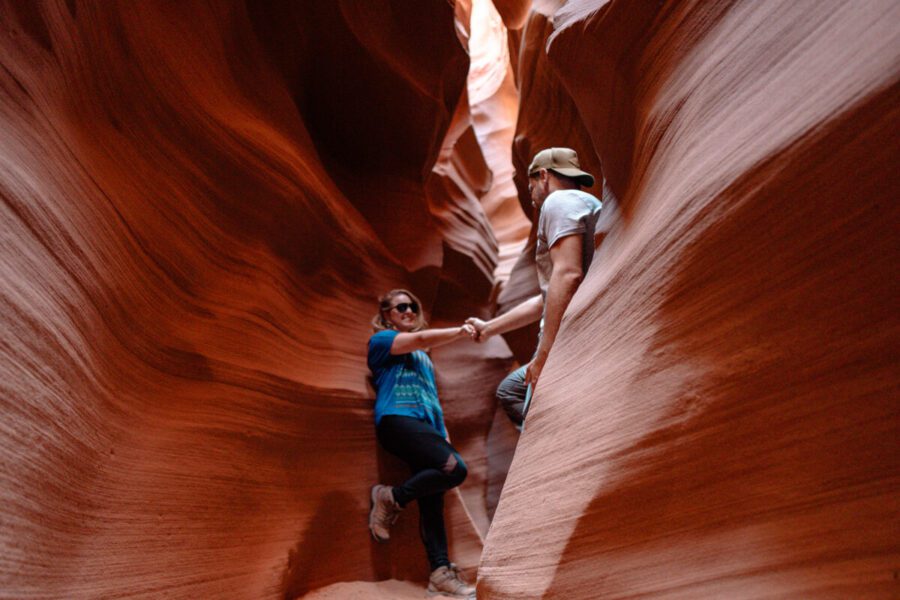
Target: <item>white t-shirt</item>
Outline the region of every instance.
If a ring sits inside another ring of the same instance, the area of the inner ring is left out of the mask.
[[[552,271],[552,263],[550,257],[550,249],[559,239],[571,235],[579,235],[582,239],[582,271],[586,275],[594,254],[594,239],[595,227],[600,215],[601,203],[597,198],[586,192],[578,190],[559,190],[548,195],[541,208],[537,230],[536,261],[539,284],[545,299]]]

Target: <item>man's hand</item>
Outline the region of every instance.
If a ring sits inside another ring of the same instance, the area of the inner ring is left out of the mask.
[[[525,384],[530,386],[534,389],[541,374],[546,358],[542,358],[541,356],[537,356],[526,366],[525,380]]]
[[[474,331],[474,335],[471,337],[477,342],[484,342],[489,336],[484,334],[487,323],[479,318],[471,317],[465,321],[466,325],[471,326]]]

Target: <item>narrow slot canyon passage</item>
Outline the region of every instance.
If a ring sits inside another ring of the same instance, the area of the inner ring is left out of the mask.
[[[443,494],[449,557],[482,599],[711,598],[897,598],[900,563],[898,289],[900,168],[900,4],[893,0],[789,2],[670,0],[482,0],[188,1],[0,0],[0,166],[2,347],[0,351],[0,599],[195,598],[310,600],[422,598],[433,581],[414,502],[402,510],[385,543],[374,542],[367,523],[374,484],[405,487],[410,469],[376,438],[374,409],[380,381],[368,344],[379,321],[397,313],[393,340],[434,365],[435,387],[453,453],[441,455],[438,470],[459,485]],[[528,177],[532,158],[545,148],[572,148],[595,183],[586,190],[602,202],[586,269],[575,281],[520,434],[494,394],[508,372],[531,361],[539,345],[539,320],[481,341],[421,336],[398,323],[422,312],[431,334],[508,315],[539,295],[540,181]],[[392,288],[410,290],[417,298],[395,297],[385,313],[378,298]]]

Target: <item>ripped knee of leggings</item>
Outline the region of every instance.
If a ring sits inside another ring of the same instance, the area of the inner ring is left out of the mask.
[[[467,467],[462,459],[458,454],[454,452],[449,455],[445,464],[441,471],[451,479],[454,487],[459,485],[466,479],[468,471]]]

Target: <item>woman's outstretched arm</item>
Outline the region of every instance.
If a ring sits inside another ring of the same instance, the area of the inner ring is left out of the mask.
[[[389,354],[395,355],[404,354],[418,350],[444,345],[463,337],[474,335],[474,329],[471,325],[465,324],[457,327],[434,329],[429,329],[421,331],[408,333],[399,333],[394,339]]]

